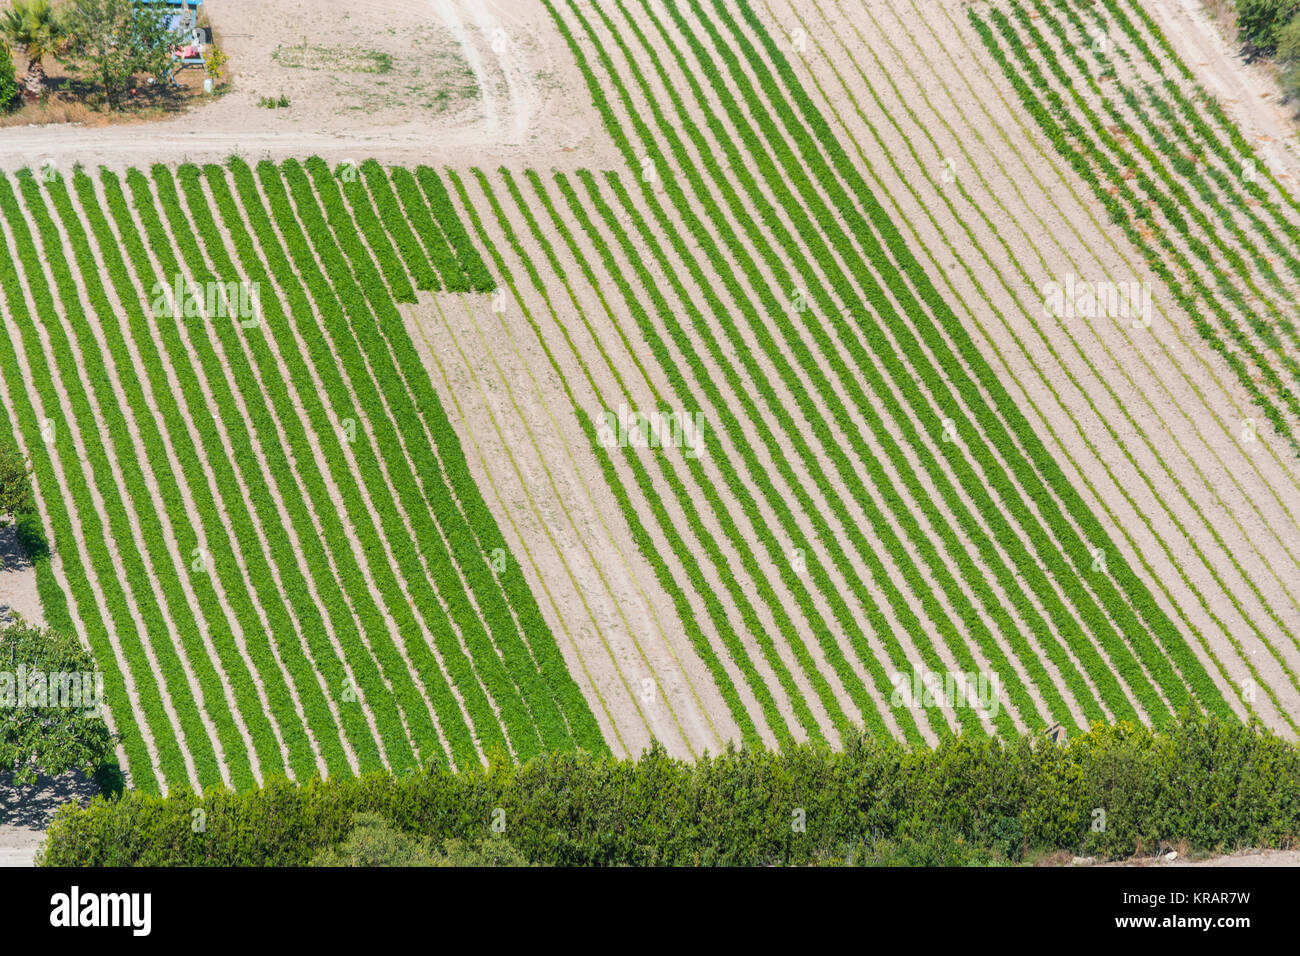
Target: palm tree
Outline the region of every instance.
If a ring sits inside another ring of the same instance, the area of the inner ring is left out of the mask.
[[[14,48],[23,50],[28,60],[25,82],[27,95],[39,96],[45,92],[46,76],[42,60],[47,56],[57,56],[66,45],[63,11],[46,0],[13,0],[12,6],[0,15],[0,31]]]

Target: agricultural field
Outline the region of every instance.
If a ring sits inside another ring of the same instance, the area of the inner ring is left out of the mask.
[[[76,634],[105,673],[107,714],[130,787],[147,792],[253,788],[271,779],[519,761],[556,750],[635,757],[657,742],[675,758],[813,742],[840,749],[860,733],[931,747],[956,736],[1009,738],[1129,721],[1161,729],[1196,711],[1300,737],[1300,200],[1293,171],[1209,94],[1145,0],[536,0],[517,41],[492,39],[501,69],[484,67],[488,21],[456,60],[457,100],[503,96],[479,155],[458,109],[440,109],[421,163],[405,115],[393,156],[374,133],[307,158],[288,134],[262,158],[170,156],[150,165],[132,128],[109,129],[94,165],[34,161],[0,173],[0,428],[31,464],[42,550],[32,556],[44,623]],[[528,119],[549,97],[585,117],[562,131]]]

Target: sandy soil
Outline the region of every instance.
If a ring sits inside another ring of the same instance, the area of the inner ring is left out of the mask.
[[[30,624],[39,625],[43,624],[43,615],[37,590],[35,568],[17,538],[15,527],[10,523],[0,525],[0,626],[18,616]]]
[[[56,778],[42,776],[31,786],[16,787],[10,774],[0,774],[0,867],[15,867],[32,866],[50,820],[59,807],[68,802],[86,803],[99,791],[94,781],[80,773],[69,773]]]
[[[360,5],[342,0],[223,0],[208,11],[220,43],[230,57],[230,92],[184,115],[159,122],[95,128],[80,126],[0,129],[0,169],[54,161],[61,169],[79,163],[117,168],[161,162],[218,161],[233,153],[255,159],[318,154],[334,162],[372,157],[389,163],[463,163],[468,150],[485,167],[523,160],[536,167],[610,166],[615,155],[561,36],[543,5],[499,0],[373,0]],[[260,98],[288,96],[290,107],[270,110],[257,105]],[[392,64],[387,72],[372,72],[384,63]]]

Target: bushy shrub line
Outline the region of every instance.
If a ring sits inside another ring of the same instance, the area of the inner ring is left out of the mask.
[[[297,713],[292,699],[295,690],[331,772],[345,772],[347,765],[335,724],[316,682],[314,668],[302,650],[296,625],[281,595],[229,455],[224,449],[213,416],[207,407],[193,358],[179,336],[179,322],[157,322],[145,311],[126,310],[131,332],[141,352],[154,395],[170,403],[162,405],[180,460],[188,466],[190,492],[201,502],[210,489],[201,465],[210,469],[218,525],[206,528],[211,565],[230,595],[238,594],[238,585],[251,590],[248,602],[235,598],[245,634],[258,636],[252,646],[257,649],[263,680],[277,713]],[[154,284],[174,285],[174,273],[168,276],[163,266],[156,272],[139,230],[130,214],[118,175],[106,170],[100,172],[104,199],[145,303],[152,303]],[[294,776],[303,780],[315,772],[317,756],[311,740],[296,720],[281,726]],[[266,676],[278,672],[288,683],[282,688]],[[186,421],[198,433],[198,446],[192,444]],[[90,184],[85,184],[82,195],[89,196]],[[176,386],[164,373],[171,370]],[[161,349],[154,343],[154,334],[161,342]],[[227,535],[217,533],[224,524]]]
[[[443,769],[407,776],[376,774],[293,785],[279,780],[248,794],[178,792],[166,799],[136,793],[63,807],[52,823],[39,861],[44,866],[300,865],[347,837],[357,812],[376,813],[411,834],[438,840],[488,838],[493,820],[504,822],[506,839],[532,863],[560,865],[798,865],[846,858],[893,840],[965,841],[1016,861],[1035,851],[1062,851],[1108,857],[1157,852],[1171,843],[1191,851],[1230,851],[1242,847],[1288,847],[1300,840],[1300,748],[1258,728],[1211,718],[1186,720],[1160,733],[1128,724],[1094,726],[1060,746],[1038,739],[951,738],[930,751],[864,735],[847,740],[843,752],[806,744],[778,751],[732,750],[693,762],[674,760],[655,747],[635,761],[585,754],[550,754],[518,766],[503,761],[455,775]],[[194,833],[193,810],[205,810],[205,832]]]
[[[85,224],[96,239],[104,269],[123,311],[118,323],[104,322],[105,333],[114,343],[129,335],[139,354],[154,406],[158,409],[181,468],[179,475],[162,469],[166,451],[156,443],[161,439],[160,425],[140,402],[143,394],[141,380],[131,374],[120,379],[131,400],[163,496],[174,527],[183,526],[184,504],[178,498],[183,484],[195,506],[213,561],[211,571],[220,583],[243,638],[244,652],[238,655],[238,664],[227,663],[229,631],[222,622],[208,632],[222,649],[224,670],[233,686],[264,775],[287,772],[277,737],[254,684],[254,669],[274,714],[292,714],[299,723],[285,681],[250,601],[247,581],[243,578],[231,552],[227,531],[200,467],[200,456],[183,424],[185,419],[165,375],[165,367],[148,331],[149,316],[145,314],[151,288],[138,286],[127,270],[121,244],[113,234],[90,177],[79,169],[72,178]],[[192,574],[189,582],[211,622],[221,622],[214,583],[207,575]],[[286,749],[302,746],[302,766],[309,775],[314,764],[306,738],[300,731],[296,736],[281,729]],[[82,272],[88,282],[93,272],[87,267]],[[251,671],[243,655],[251,659]],[[181,548],[183,559],[190,554]]]
[[[956,618],[970,629],[992,666],[1006,676],[1009,699],[1031,724],[1039,718],[1036,707],[988,629],[937,553],[932,536],[922,532],[907,501],[894,489],[878,461],[845,414],[818,363],[802,339],[777,290],[767,283],[743,244],[736,237],[676,137],[673,124],[665,120],[638,69],[633,69],[658,123],[705,209],[707,219],[719,228],[753,288],[757,290],[767,308],[768,320],[779,326],[785,342],[805,373],[817,384],[824,399],[819,404],[807,393],[786,357],[738,284],[726,260],[719,256],[707,234],[701,235],[699,219],[688,218],[688,226],[709,252],[712,264],[737,302],[756,335],[829,456],[883,543],[962,668],[977,669],[966,645],[912,560],[902,560],[907,551],[864,487],[858,471],[840,449],[840,443],[824,421],[824,409],[830,409],[875,486],[953,604]],[[712,151],[693,124],[683,124],[737,219],[742,223],[753,247],[782,286],[791,288],[798,280],[786,271],[776,250],[794,258],[798,276],[811,276],[811,263],[800,253],[798,244],[759,189],[748,167],[756,162],[764,173],[773,172],[764,147],[756,143],[748,126],[738,127],[749,148],[760,150],[741,159],[735,143],[713,114],[707,122],[731,163],[725,177],[710,158]],[[890,458],[921,509],[926,509],[930,521],[964,576],[972,582],[984,579],[944,516],[940,515],[910,466],[900,465],[896,452]],[[919,620],[904,606],[898,612],[927,666],[942,671],[930,640]],[[871,567],[879,559],[840,504],[838,495],[828,497],[860,558]],[[657,56],[620,2],[627,25],[645,48],[676,109],[684,116],[687,112]],[[1041,668],[1035,653],[1024,656],[1050,705],[1054,702],[1057,720],[1071,720],[1052,681]],[[725,307],[716,301],[709,284],[697,276],[717,318],[735,344],[737,355],[749,357]],[[1012,643],[1025,641],[999,599],[987,600],[990,590],[983,590],[986,608]],[[707,99],[677,47],[667,36],[654,13],[648,13],[699,101]],[[1006,570],[984,534],[977,529],[971,537],[996,573]],[[744,205],[728,181],[728,176],[735,176],[746,187],[758,209],[758,217],[745,215]],[[794,218],[796,232],[806,237],[815,230],[787,195],[783,205]],[[844,365],[826,338],[816,329],[813,333],[829,363],[843,374]],[[892,629],[878,621],[872,622],[897,666],[902,654],[894,649]],[[786,423],[787,434],[809,463],[815,462],[798,427]],[[863,408],[860,391],[850,390],[858,399],[857,406],[873,427],[882,422],[874,406]],[[896,440],[886,426],[874,428],[877,440],[893,453]],[[1010,574],[1002,573],[999,580],[1013,596],[1020,588]],[[884,577],[891,605],[898,609],[905,599],[893,592],[893,585]],[[969,535],[972,528],[966,509],[958,503],[959,522]],[[810,294],[833,313],[823,289],[814,287]],[[631,56],[615,27],[601,14],[629,61]],[[835,537],[822,539],[837,555],[843,554]],[[804,506],[814,523],[821,518],[816,507],[805,502]],[[775,414],[776,420],[789,422],[789,414],[777,404]],[[695,256],[688,256],[678,241],[678,252],[693,268]],[[809,472],[824,485],[820,467],[810,467]],[[673,190],[681,209],[687,209],[685,197]],[[657,209],[653,193],[646,191],[646,200]],[[764,383],[761,370],[751,367],[751,373]],[[1080,681],[1076,690],[1086,694],[1086,686]],[[781,188],[780,177],[768,178]],[[850,574],[850,584],[856,583],[856,575]],[[762,415],[751,419],[763,424]],[[1025,601],[1031,615],[1037,612]],[[998,718],[1009,722],[1009,713]],[[785,457],[773,452],[778,462]],[[610,180],[616,191],[622,187]]]
[[[758,746],[761,736],[714,651],[682,589],[659,552],[612,463],[611,452],[600,443],[595,425],[575,394],[506,263],[488,235],[462,181],[454,171],[447,173],[484,248],[489,252],[497,272],[509,288],[561,383],[610,489],[629,526],[634,541],[670,598],[691,642],[709,670],[746,744]],[[678,555],[731,657],[753,688],[753,693],[778,742],[794,742],[771,697],[730,625],[720,601],[706,584],[691,549],[686,548],[648,480],[645,469],[631,449],[624,449],[625,457],[649,506],[654,512],[674,554]],[[511,249],[524,266],[537,294],[541,296],[581,369],[592,394],[600,395],[590,370],[551,303],[549,286],[525,251],[482,171],[474,170],[478,183]],[[562,272],[557,273],[572,298],[572,293]]]
[[[49,516],[51,537],[88,643],[105,674],[105,692],[110,701],[131,702],[109,637],[110,631],[135,634],[115,569],[102,588],[108,620],[101,617],[93,586],[95,576],[112,567],[111,559],[104,560],[102,526],[85,490],[73,491],[82,484],[78,475],[67,476],[70,492],[67,500],[61,492],[54,462],[76,462],[80,460],[66,418],[47,388],[40,387],[51,378],[39,372],[44,366],[42,346],[37,338],[35,321],[27,306],[15,262],[7,253],[0,256],[0,286],[4,291],[8,315],[19,331],[19,336],[0,335],[0,368],[32,466],[34,481]],[[114,725],[122,743],[134,785],[156,793],[160,785],[133,708],[129,705],[113,709]],[[0,176],[0,213],[18,214],[8,179]],[[20,346],[33,374],[33,384],[42,408],[39,413],[23,379],[18,351]],[[159,702],[146,693],[136,699],[144,721],[152,727],[159,714],[152,706]],[[40,596],[61,591],[53,581]],[[84,538],[79,538],[72,521],[74,511]],[[79,539],[85,546],[89,568],[82,560]]]
[[[242,558],[262,564],[269,585],[279,580],[280,588],[270,588],[272,606],[285,600],[294,626],[285,630],[297,638],[281,642],[280,650],[291,662],[307,719],[314,722],[315,737],[330,772],[349,773],[351,764],[343,743],[346,738],[362,768],[381,769],[382,762],[362,709],[366,691],[381,683],[358,681],[355,701],[346,702],[335,711],[328,702],[342,697],[350,682],[306,579],[298,565],[299,556],[280,523],[272,488],[259,476],[241,485],[233,468],[225,476],[244,503],[226,514],[234,526],[244,525],[250,541],[239,550]],[[257,461],[247,423],[235,403],[225,372],[213,349],[196,340],[193,353],[179,334],[180,323],[156,322],[173,370],[188,393],[189,408],[207,412],[193,415],[191,420],[204,436],[207,463],[215,469],[219,461],[240,463],[242,469]],[[132,169],[125,176],[133,204],[164,283],[174,282],[174,276],[189,274],[181,267],[174,245],[163,226],[148,180],[140,171]],[[305,506],[298,495],[283,501],[290,515],[302,523]],[[216,425],[218,415],[229,443],[228,450]],[[176,210],[171,215],[187,230],[191,227]],[[265,548],[267,563],[261,560]]]
[[[182,647],[202,698],[194,703],[212,720],[223,752],[219,768],[214,757],[210,771],[221,772],[204,786],[226,779],[237,790],[254,786],[251,761],[211,653],[237,694],[232,705],[242,710],[261,707],[249,674],[226,626],[203,632],[195,612],[206,619],[220,621],[221,615],[207,575],[178,572],[178,566],[188,571],[191,555],[185,545],[194,532],[167,462],[165,446],[146,401],[105,286],[105,276],[94,255],[80,214],[74,208],[62,176],[46,182],[45,192],[58,213],[66,240],[72,249],[90,309],[96,318],[109,353],[98,361],[86,362],[85,357],[100,353],[63,252],[55,245],[45,256],[64,304],[64,315],[83,361],[84,377],[91,385],[107,435],[123,479],[122,498],[136,516],[152,516],[137,522],[146,552],[152,557],[155,578],[165,606],[157,609],[165,616],[153,635],[165,644],[161,656],[184,681],[177,650]],[[170,556],[162,522],[152,517],[155,507],[132,442],[125,415],[111,386],[118,381],[135,421],[172,534],[178,539],[175,559]],[[32,184],[23,183],[32,219],[50,241],[57,237],[53,221],[44,208],[45,199]],[[137,553],[123,568],[134,590],[152,590],[147,570]],[[197,599],[193,609],[185,594],[183,573]],[[188,700],[188,688],[183,682],[177,690]],[[82,421],[83,429],[96,424]]]
[[[398,463],[397,471],[410,475],[407,514],[428,523],[434,535],[432,520],[436,514],[450,556],[433,561],[462,576],[454,593],[443,593],[459,622],[477,668],[500,711],[516,753],[523,759],[541,749],[567,748],[573,744],[553,688],[538,669],[499,583],[491,574],[490,557],[471,527],[471,519],[496,526],[487,509],[473,510],[474,499],[463,515],[455,496],[466,487],[446,474],[454,460],[442,461],[436,451],[459,449],[459,443],[413,343],[365,248],[339,228],[343,211],[339,190],[324,163],[311,159],[306,165],[338,247],[329,253],[344,255],[364,294],[352,319],[353,330],[366,345],[365,350],[410,460],[409,470]],[[559,653],[549,629],[529,598],[536,615],[527,622],[539,657]],[[293,186],[295,170],[288,163],[285,170]],[[500,542],[506,564],[515,562]],[[468,595],[474,593],[478,614]]]

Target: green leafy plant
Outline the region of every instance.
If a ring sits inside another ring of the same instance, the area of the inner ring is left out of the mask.
[[[110,110],[119,107],[136,74],[147,74],[162,82],[170,81],[174,68],[174,51],[186,41],[183,31],[167,29],[168,6],[159,0],[71,0],[67,15],[66,30],[69,39],[66,57],[70,70],[97,83]]]
[[[0,13],[0,32],[8,42],[10,50],[21,50],[28,60],[24,89],[29,96],[38,97],[46,93],[46,77],[44,62],[46,57],[59,57],[67,50],[73,28],[68,8],[45,0],[14,0],[10,7]]]
[[[41,774],[56,776],[75,769],[93,775],[112,759],[114,741],[99,710],[93,677],[97,670],[93,660],[71,635],[18,623],[0,629],[0,771],[12,773],[17,784],[31,784]],[[74,681],[78,689],[74,699],[71,689]]]

